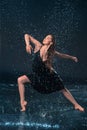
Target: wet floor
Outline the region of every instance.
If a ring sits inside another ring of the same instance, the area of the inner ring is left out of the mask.
[[[71,84],[66,85],[67,87],[78,102],[85,108],[85,112],[79,112],[78,110],[74,110],[74,109],[71,103],[67,100],[64,97],[60,92],[56,92],[51,94],[45,95],[47,94],[41,94],[36,91],[32,89],[32,87],[27,84],[25,86],[25,90],[26,99],[28,102],[27,108],[26,112],[20,112],[20,107],[19,96],[18,91],[17,84],[6,84],[2,83],[1,85],[0,83],[0,130],[87,130],[87,85],[79,84],[80,85],[76,84],[69,85]]]

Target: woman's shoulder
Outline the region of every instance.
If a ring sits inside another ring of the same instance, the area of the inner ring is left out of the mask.
[[[39,52],[43,45],[41,44],[40,46],[36,46],[34,49],[34,53],[35,53]]]

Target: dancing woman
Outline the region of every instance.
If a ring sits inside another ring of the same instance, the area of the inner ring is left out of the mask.
[[[27,101],[25,99],[25,94],[24,96],[25,90],[24,84],[26,83],[30,83],[34,89],[36,89],[38,92],[48,94],[50,93],[59,91],[62,92],[65,97],[73,104],[74,108],[80,111],[84,111],[84,108],[80,106],[74,98],[69,91],[63,84],[62,80],[58,74],[54,69],[52,66],[52,61],[54,56],[57,56],[63,58],[70,59],[76,62],[78,62],[78,59],[76,57],[61,53],[55,50],[55,40],[54,36],[50,34],[45,37],[42,42],[42,43],[35,39],[35,38],[28,34],[25,34],[24,37],[26,45],[26,51],[31,54],[33,50],[34,56],[33,60],[32,69],[33,73],[32,74],[28,74],[18,77],[18,86],[20,97],[21,111],[25,111],[26,109]],[[34,45],[34,47],[31,46],[31,41]]]

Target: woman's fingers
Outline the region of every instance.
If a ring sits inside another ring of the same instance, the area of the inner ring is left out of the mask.
[[[76,56],[75,58],[75,62],[78,62],[78,60]]]
[[[28,53],[32,54],[31,53],[31,52],[33,49],[31,45],[27,46],[26,47],[27,54]]]
[[[76,62],[78,62],[78,58],[77,57],[73,57],[73,60]]]

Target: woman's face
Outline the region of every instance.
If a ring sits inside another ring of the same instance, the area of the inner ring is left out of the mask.
[[[43,44],[46,45],[50,45],[48,44],[52,43],[52,36],[51,35],[47,35],[43,40]]]

